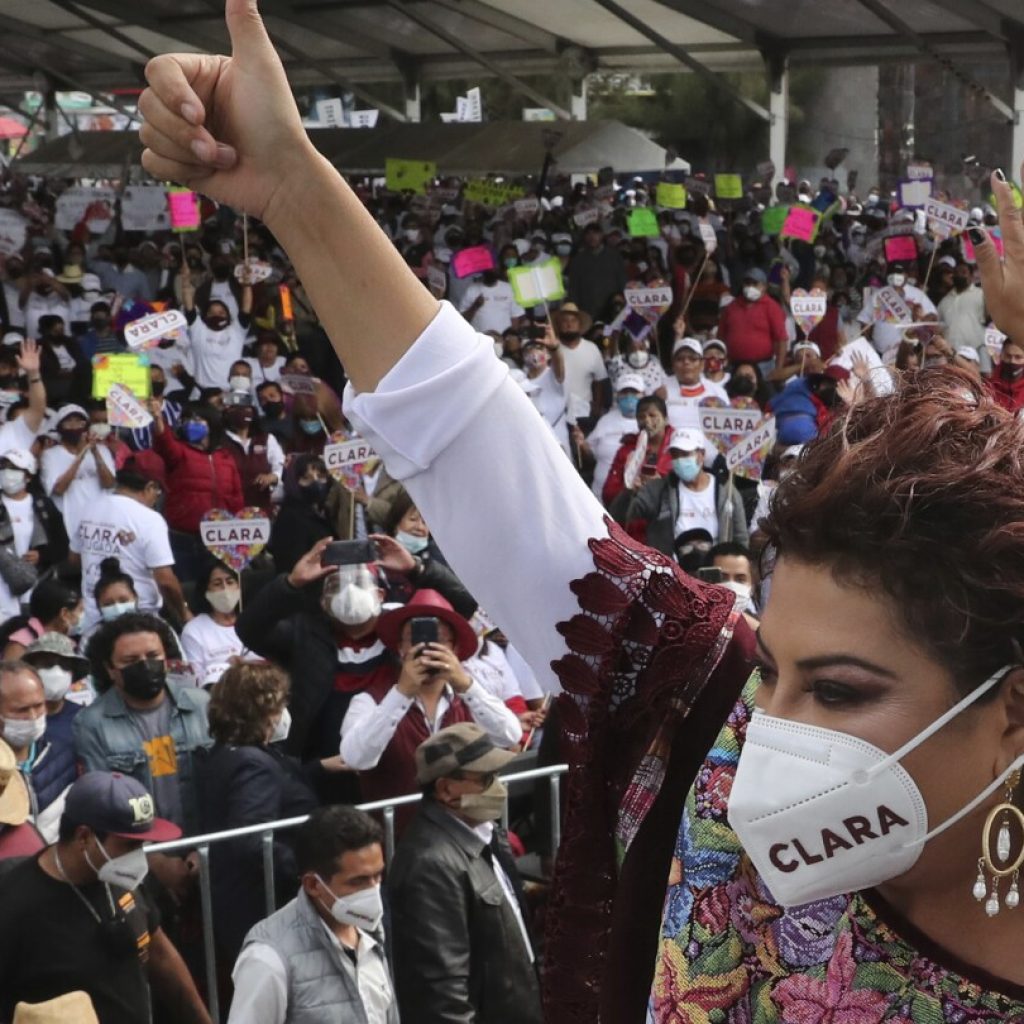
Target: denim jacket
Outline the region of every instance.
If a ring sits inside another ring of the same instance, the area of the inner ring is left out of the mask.
[[[129,711],[119,691],[113,686],[75,717],[73,725],[73,737],[76,756],[83,771],[116,771],[134,777],[152,793],[153,789],[148,756],[142,748],[138,731],[130,724]],[[192,755],[195,749],[212,746],[207,725],[208,694],[202,689],[167,684],[168,696],[173,705],[170,730],[175,744],[184,818],[183,827],[186,834],[198,834],[198,810],[195,789],[195,774]]]

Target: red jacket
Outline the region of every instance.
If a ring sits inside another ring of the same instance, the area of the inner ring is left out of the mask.
[[[992,377],[987,381],[987,385],[994,400],[1001,406],[1011,412],[1015,412],[1024,407],[1024,375],[1015,381],[1005,380],[1000,375],[1000,364],[994,365]]]
[[[234,459],[230,453],[222,449],[204,451],[183,443],[168,428],[154,435],[154,448],[163,459],[167,470],[167,498],[165,516],[172,529],[197,535],[202,516],[211,509],[222,508],[234,513],[244,507],[241,481]]]
[[[607,507],[625,488],[624,474],[627,461],[635,449],[638,434],[626,435],[614,459],[602,492],[603,501]],[[672,434],[672,427],[666,426],[660,447],[656,453],[648,448],[642,479],[644,484],[655,478],[667,476],[672,467],[672,461],[669,446]]]
[[[752,304],[742,297],[736,299],[722,310],[719,320],[718,336],[726,345],[730,363],[749,362],[763,362],[774,358],[776,343],[787,340],[785,317],[779,304],[765,294]]]

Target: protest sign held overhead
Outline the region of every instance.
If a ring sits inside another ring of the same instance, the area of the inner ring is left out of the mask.
[[[263,551],[270,539],[271,522],[259,508],[244,508],[235,514],[223,509],[212,509],[203,515],[199,528],[200,538],[204,546],[217,558],[236,572],[241,572]]]
[[[528,308],[545,303],[558,301],[564,298],[566,293],[561,264],[557,257],[553,257],[538,265],[509,269],[508,276],[517,303],[524,308]]]

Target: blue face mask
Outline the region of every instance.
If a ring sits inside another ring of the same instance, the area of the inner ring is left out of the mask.
[[[519,262],[517,258],[513,257],[509,257],[504,260],[504,266],[509,269],[517,267]]]
[[[199,421],[188,421],[182,425],[182,435],[185,441],[190,444],[197,445],[202,443],[209,435],[209,427],[205,422]]]
[[[320,432],[322,428],[320,421],[318,420],[300,420],[300,427],[303,432],[309,435],[314,435]]]
[[[635,417],[636,415],[639,402],[639,396],[635,395],[623,395],[618,397],[617,401],[619,410],[623,416],[630,417]]]
[[[399,530],[396,533],[395,538],[408,552],[414,555],[422,553],[428,545],[429,541],[429,537],[422,537]]]
[[[702,467],[700,462],[696,456],[689,456],[687,457],[677,457],[672,460],[673,470],[678,477],[685,483],[690,483],[697,479],[701,471]]]

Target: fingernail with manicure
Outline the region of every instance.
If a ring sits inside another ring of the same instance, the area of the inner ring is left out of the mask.
[[[1002,169],[996,169],[995,174],[996,178],[1001,182],[1005,183],[1007,179]]]
[[[210,161],[213,156],[212,146],[207,141],[200,139],[194,139],[191,144],[191,149],[195,156],[201,161],[206,162]]]

